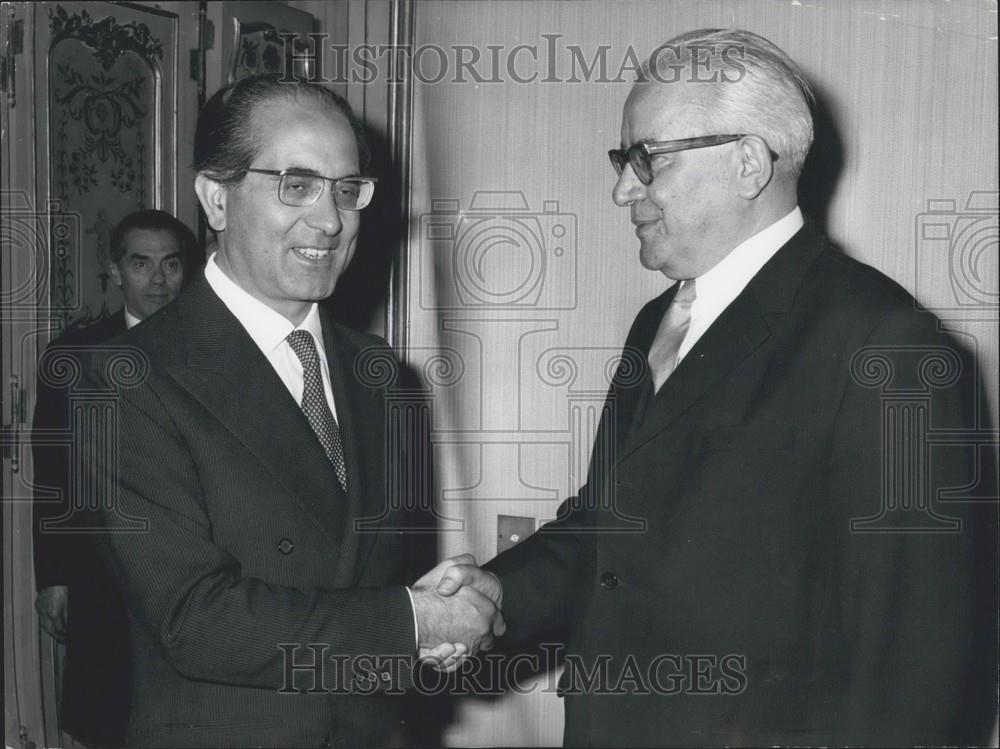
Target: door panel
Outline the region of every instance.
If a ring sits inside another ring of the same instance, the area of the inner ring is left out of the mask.
[[[50,239],[53,258],[50,274],[52,316],[62,328],[72,319],[90,321],[108,316],[121,306],[121,297],[108,274],[110,234],[117,222],[133,211],[156,207],[174,213],[176,205],[176,88],[178,75],[177,16],[103,3],[39,3],[35,7],[36,86],[38,136],[45,144],[39,166],[45,169],[46,181],[40,184],[40,194],[52,202],[58,221]]]
[[[3,470],[5,709],[6,742],[42,746],[73,746],[71,738],[58,732],[59,690],[62,648],[40,630],[35,613],[31,547],[32,462],[27,437],[34,405],[36,361],[45,344],[73,320],[95,320],[119,309],[122,299],[107,273],[110,231],[125,214],[144,207],[171,211],[193,227],[193,202],[178,201],[177,176],[190,162],[190,143],[178,152],[178,117],[188,118],[180,132],[191,135],[198,85],[188,74],[189,47],[197,37],[197,4],[174,4],[180,15],[159,8],[96,2],[4,3],[3,41],[16,37],[22,44],[4,47],[6,73],[2,104],[2,284],[0,310],[3,334],[4,450]]]

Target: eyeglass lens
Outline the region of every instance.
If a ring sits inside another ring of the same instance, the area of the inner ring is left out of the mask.
[[[326,179],[320,176],[287,174],[282,176],[279,186],[279,198],[285,205],[300,207],[314,204],[324,191]],[[374,191],[374,183],[359,179],[345,178],[333,182],[333,198],[338,208],[345,210],[359,210],[368,205]]]
[[[644,184],[650,184],[652,180],[652,167],[648,156],[640,144],[636,144],[626,150],[609,150],[609,156],[617,174],[621,175],[627,165],[631,165],[638,179]]]

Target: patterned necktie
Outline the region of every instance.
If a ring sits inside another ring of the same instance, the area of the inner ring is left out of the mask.
[[[305,330],[295,330],[287,336],[287,341],[303,366],[304,386],[301,407],[333,466],[342,488],[347,492],[347,478],[343,447],[339,427],[331,411],[324,392],[318,354],[312,335]]]
[[[654,392],[657,392],[670,375],[676,366],[678,353],[690,323],[691,307],[696,297],[695,280],[687,280],[681,284],[659,326],[648,356]]]

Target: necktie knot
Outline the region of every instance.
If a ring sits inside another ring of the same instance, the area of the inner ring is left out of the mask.
[[[682,282],[672,301],[672,305],[682,305],[690,308],[696,298],[696,281],[692,279]]]
[[[314,363],[318,363],[318,353],[312,336],[308,331],[302,330],[294,330],[285,338],[305,369]]]
[[[650,366],[654,392],[658,391],[676,366],[679,352],[690,323],[692,306],[696,298],[695,280],[682,281],[662,320],[652,344],[648,358]]]

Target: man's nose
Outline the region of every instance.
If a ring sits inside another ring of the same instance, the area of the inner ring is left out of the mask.
[[[613,188],[612,198],[616,205],[626,207],[642,198],[645,193],[646,186],[638,179],[631,165],[626,164]]]
[[[340,233],[344,222],[330,192],[326,191],[314,205],[310,206],[305,222],[315,229],[323,231],[326,235],[334,236]]]
[[[151,279],[151,283],[158,285],[162,285],[166,283],[165,274],[162,267],[156,264],[153,269],[153,274]]]

